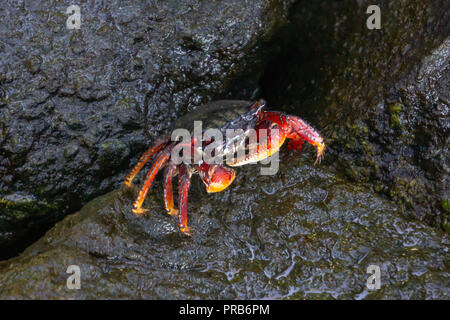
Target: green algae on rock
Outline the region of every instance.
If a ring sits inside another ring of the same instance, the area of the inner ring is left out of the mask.
[[[57,222],[61,217],[58,213],[58,207],[52,204],[49,204],[44,201],[40,201],[34,198],[21,195],[7,196],[0,199],[0,228],[0,248],[7,248],[12,246],[10,245],[21,246],[31,244],[23,241],[29,237],[29,233],[37,233],[42,232],[42,225],[46,225]],[[0,260],[6,258],[15,252],[15,248],[9,249],[4,249],[0,251]]]

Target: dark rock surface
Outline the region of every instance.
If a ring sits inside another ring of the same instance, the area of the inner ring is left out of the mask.
[[[270,36],[278,24],[282,23],[289,7],[290,1],[267,0],[263,1],[150,1],[87,1],[80,5],[82,22],[80,30],[68,30],[66,26],[68,3],[46,0],[42,1],[2,1],[0,5],[0,56],[0,257],[7,255],[7,247],[13,251],[23,236],[60,219],[62,215],[79,209],[87,201],[118,186],[128,169],[144,149],[175,119],[190,109],[225,93],[231,82],[260,64],[257,43]]]
[[[197,179],[193,183],[189,207],[189,222],[195,234],[192,239],[179,234],[174,220],[163,212],[161,181],[157,181],[144,205],[152,210],[145,218],[133,217],[130,207],[136,194],[117,190],[95,199],[74,215],[68,216],[19,256],[0,263],[0,298],[383,298],[448,299],[449,291],[449,92],[450,33],[448,0],[381,1],[382,30],[367,30],[366,25],[368,1],[296,1],[285,24],[290,1],[219,1],[159,1],[124,5],[117,1],[82,4],[82,28],[78,31],[65,30],[65,5],[44,0],[40,6],[14,1],[1,2],[0,16],[5,26],[0,32],[0,259],[12,255],[5,248],[16,250],[18,241],[60,219],[64,214],[78,210],[86,202],[117,187],[143,150],[178,117],[207,101],[220,98],[247,99],[266,98],[270,107],[304,117],[322,132],[328,146],[324,164],[312,168],[312,155],[306,147],[303,156],[282,150],[280,171],[275,177],[260,176],[257,165],[241,168],[231,189],[208,196]],[[366,289],[367,267],[371,263],[381,266],[382,288],[373,292]],[[82,289],[74,291],[66,289],[67,267],[73,264],[82,267]]]
[[[369,30],[366,26],[366,8],[373,3],[369,1],[348,1],[344,3],[337,1],[298,1],[290,18],[291,23],[279,32],[268,48],[280,52],[270,64],[262,80],[262,94],[271,104],[275,104],[287,111],[304,116],[320,129],[328,144],[328,155],[325,159],[327,164],[335,166],[352,181],[368,182],[374,185],[375,190],[395,200],[404,214],[449,231],[450,174],[449,170],[450,104],[450,2],[443,0],[406,1],[377,1],[381,11],[381,30]]]
[[[144,205],[151,209],[146,217],[136,217],[131,212],[131,204],[135,194],[117,190],[93,200],[79,212],[64,219],[20,256],[0,264],[0,298],[66,299],[123,298],[200,299],[271,298],[325,298],[348,299],[377,298],[394,299],[447,299],[449,295],[449,242],[445,233],[416,221],[407,221],[399,212],[395,204],[382,198],[362,187],[347,183],[325,168],[312,166],[313,156],[284,151],[279,173],[274,176],[259,176],[259,166],[248,166],[240,169],[235,183],[221,194],[207,195],[199,180],[195,179],[189,207],[189,224],[194,230],[193,239],[182,235],[178,231],[176,220],[166,214],[162,204],[161,185],[157,184]],[[371,263],[381,267],[381,289],[372,292],[366,288],[367,268]],[[81,290],[69,290],[66,286],[68,265],[78,265],[81,270]]]

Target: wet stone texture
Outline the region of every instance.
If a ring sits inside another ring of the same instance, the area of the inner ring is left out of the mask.
[[[81,31],[67,31],[64,25],[66,18],[64,5],[44,0],[39,7],[8,0],[0,5],[0,17],[5,26],[0,32],[0,252],[5,257],[3,248],[16,248],[15,240],[96,198],[76,213],[65,218],[19,256],[0,262],[0,298],[326,298],[449,299],[448,215],[449,211],[449,46],[448,1],[379,1],[382,14],[382,30],[367,30],[366,25],[368,1],[298,1],[291,7],[289,1],[230,1],[166,1],[120,5],[121,1],[83,3]],[[258,166],[239,167],[236,181],[226,191],[208,196],[198,178],[194,178],[189,203],[189,225],[195,230],[193,239],[179,234],[175,220],[164,213],[160,178],[144,203],[151,211],[144,217],[134,217],[130,208],[138,190],[107,192],[119,186],[141,152],[176,119],[202,103],[220,98],[251,99],[266,98],[270,107],[303,117],[321,131],[328,146],[324,163],[314,168],[311,148],[306,147],[302,155],[282,149],[279,174],[261,177]],[[371,263],[381,267],[381,289],[372,292],[366,288],[367,268]],[[82,290],[70,290],[66,287],[68,265],[81,266]]]
[[[137,191],[127,192],[122,189],[111,192],[92,201],[76,214],[68,216],[20,256],[0,264],[0,298],[161,298],[168,299],[191,298],[218,299],[253,298],[280,298],[303,299],[330,298],[445,299],[449,297],[449,245],[446,233],[418,222],[405,220],[395,205],[360,186],[349,184],[324,167],[314,167],[312,157],[285,151],[279,173],[274,176],[259,176],[259,166],[248,166],[239,170],[235,183],[227,190],[219,194],[207,195],[197,177],[194,181],[189,206],[189,224],[195,230],[192,238],[181,235],[177,229],[176,220],[166,214],[162,205],[161,184],[157,183],[144,205],[151,210],[145,217],[136,217],[131,212],[131,202]],[[372,292],[366,288],[367,268],[371,263],[381,267],[381,289]],[[81,269],[81,290],[66,289],[68,265],[78,265]]]
[[[260,64],[257,42],[270,37],[277,25],[284,21],[291,1],[266,0],[256,1],[139,1],[87,1],[80,4],[82,22],[80,31],[66,29],[67,3],[59,1],[1,1],[0,60],[0,259],[16,248],[23,237],[80,208],[84,203],[117,187],[129,168],[148,145],[176,119],[187,111],[226,92],[232,81],[248,73]],[[251,92],[240,92],[248,99]]]

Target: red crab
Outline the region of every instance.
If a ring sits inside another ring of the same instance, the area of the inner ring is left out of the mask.
[[[158,138],[156,143],[144,153],[126,178],[124,183],[127,187],[131,186],[134,177],[152,156],[156,154],[156,158],[146,177],[144,184],[132,208],[133,214],[140,215],[148,211],[141,206],[158,172],[164,167],[164,198],[165,208],[170,215],[178,217],[178,221],[181,232],[187,235],[191,235],[191,231],[187,224],[187,211],[188,193],[192,173],[198,173],[205,185],[207,192],[219,192],[227,188],[235,178],[235,171],[226,165],[238,166],[259,161],[268,157],[277,152],[287,137],[289,140],[288,148],[301,150],[302,144],[306,141],[317,149],[316,163],[321,161],[325,150],[325,145],[323,139],[317,131],[300,118],[275,111],[265,111],[265,100],[254,102],[231,100],[223,100],[209,103],[184,116],[176,121],[171,132],[177,128],[183,128],[192,133],[194,129],[194,121],[202,121],[202,127],[204,131],[211,128],[216,128],[224,132],[228,129],[242,129],[243,134],[235,136],[235,145],[243,145],[248,149],[245,133],[254,128],[257,133],[267,129],[267,139],[263,142],[257,141],[255,152],[236,158],[225,164],[209,164],[204,161],[176,164],[172,159],[172,150],[182,142],[170,141],[170,134]],[[178,173],[179,179],[179,205],[180,211],[174,208],[172,180]],[[222,153],[230,152],[236,152],[236,150],[225,144]],[[212,141],[201,141],[201,147],[208,145]],[[189,147],[193,147],[196,142],[193,138]]]

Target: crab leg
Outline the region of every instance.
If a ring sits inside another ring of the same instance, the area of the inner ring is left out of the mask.
[[[316,149],[316,159],[314,164],[320,163],[323,157],[325,150],[325,144],[320,134],[312,127],[299,117],[291,116],[286,116],[287,119],[292,130],[291,134],[287,135],[289,139],[293,139],[294,141],[291,146],[297,149],[301,149],[304,140],[305,141],[317,148]]]
[[[287,138],[292,139],[295,141],[290,144],[291,148],[300,149],[304,141],[316,147],[317,153],[315,164],[320,162],[323,156],[325,149],[325,144],[323,139],[317,131],[302,119],[299,117],[284,114],[280,112],[272,111],[274,112],[265,112],[260,115],[260,120],[269,120],[274,122],[278,124],[285,131]]]
[[[136,175],[148,161],[153,155],[159,151],[164,147],[167,145],[168,141],[160,140],[158,140],[156,144],[148,149],[140,158],[136,165],[133,168],[128,174],[125,179],[125,186],[130,187],[132,183],[132,181]]]
[[[148,211],[148,209],[143,209],[142,204],[156,176],[159,171],[165,164],[170,157],[171,147],[166,148],[159,154],[147,175],[143,186],[139,193],[139,194],[135,202],[134,202],[132,211],[137,215],[142,214]]]
[[[179,176],[179,212],[178,214],[180,231],[185,234],[191,236],[191,232],[189,227],[187,225],[187,215],[188,197],[188,193],[191,181],[190,182],[191,174],[188,170],[185,165],[180,165]]]
[[[173,188],[172,181],[174,176],[176,172],[177,167],[175,163],[169,163],[166,167],[164,171],[164,198],[165,208],[169,215],[174,216],[178,215],[178,210],[174,208],[173,192]]]

